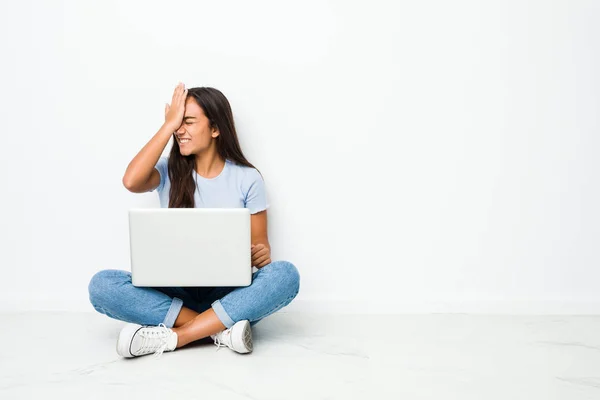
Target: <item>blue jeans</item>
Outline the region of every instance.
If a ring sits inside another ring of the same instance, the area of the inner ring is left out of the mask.
[[[142,325],[158,325],[163,322],[170,329],[174,324],[183,305],[199,313],[212,307],[220,321],[228,328],[241,320],[249,320],[252,325],[289,304],[298,293],[300,280],[298,271],[292,263],[284,261],[275,261],[261,268],[253,274],[251,285],[246,287],[136,287],[132,285],[131,272],[113,269],[101,270],[92,277],[88,287],[90,302],[97,311],[112,318]]]

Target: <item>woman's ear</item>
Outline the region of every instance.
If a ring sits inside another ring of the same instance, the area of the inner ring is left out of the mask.
[[[211,135],[214,139],[215,138],[220,135],[218,128],[215,123],[211,121],[211,125],[212,131]]]

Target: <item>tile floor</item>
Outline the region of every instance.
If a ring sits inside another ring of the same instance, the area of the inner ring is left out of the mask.
[[[438,399],[483,400],[550,399],[600,399],[600,316],[490,316],[455,314],[409,315],[312,315],[279,312],[254,326],[254,353],[241,356],[224,347],[218,351],[212,343],[198,343],[163,355],[158,360],[148,356],[132,359],[121,359],[115,352],[116,337],[123,323],[95,313],[28,312],[17,314],[3,313],[0,334],[0,399],[206,399]]]

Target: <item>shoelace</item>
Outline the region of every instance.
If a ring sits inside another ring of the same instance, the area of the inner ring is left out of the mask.
[[[217,351],[222,347],[228,347],[228,345],[222,341],[220,339],[221,336],[225,336],[225,335],[229,336],[230,332],[228,329],[227,330],[220,332],[216,334],[214,339],[214,343],[217,347],[216,351]]]
[[[154,351],[154,357],[159,358],[168,346],[168,340],[172,332],[164,323],[160,323],[157,327],[145,328],[141,329],[139,333],[143,337],[142,343],[140,349],[140,353],[143,354],[150,352],[156,347]],[[158,339],[160,343],[159,345],[155,344]]]

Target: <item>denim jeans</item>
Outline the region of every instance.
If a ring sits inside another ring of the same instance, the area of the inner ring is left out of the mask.
[[[199,313],[212,307],[220,321],[228,328],[241,320],[249,320],[252,325],[289,304],[299,292],[299,273],[292,263],[284,261],[275,261],[254,272],[251,285],[246,287],[136,287],[132,285],[131,272],[113,269],[101,270],[93,276],[88,286],[90,302],[97,311],[112,318],[142,325],[158,325],[163,322],[169,328],[173,327],[183,305]]]

